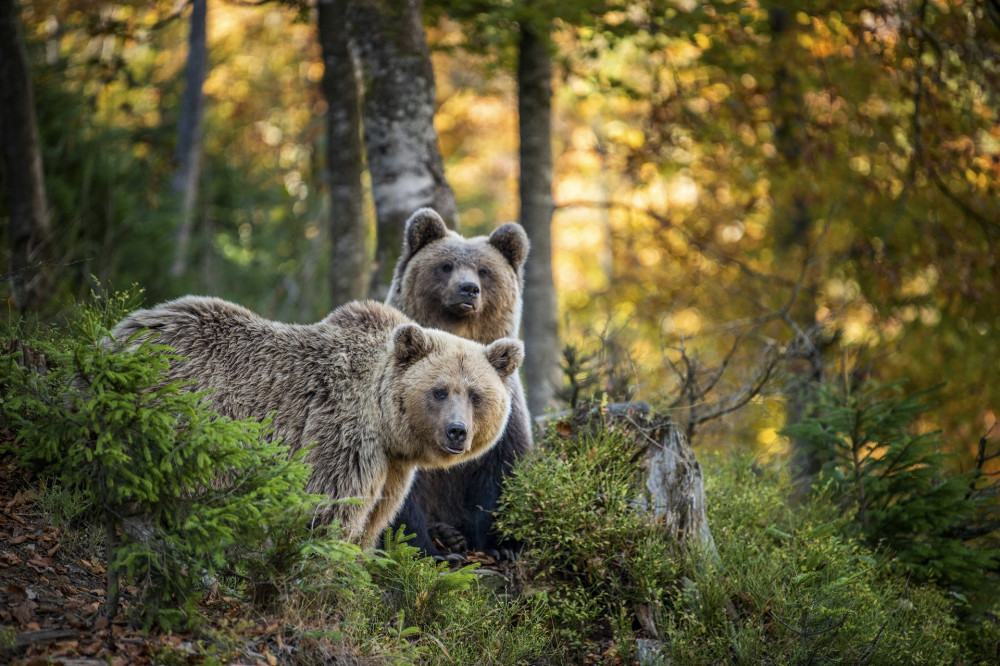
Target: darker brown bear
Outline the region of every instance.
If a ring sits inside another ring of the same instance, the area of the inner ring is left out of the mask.
[[[393,308],[374,302],[356,302],[341,306],[317,324],[293,325],[266,320],[235,304],[212,298],[186,297],[132,313],[113,330],[116,340],[133,344],[150,332],[157,334],[157,342],[170,346],[184,359],[171,364],[169,377],[193,380],[193,390],[210,390],[207,398],[218,413],[234,418],[263,418],[273,413],[273,431],[293,452],[315,442],[305,459],[313,468],[306,490],[337,498],[359,498],[362,504],[334,503],[323,518],[340,518],[348,538],[370,545],[397,512],[410,487],[416,468],[444,468],[475,458],[491,448],[503,430],[512,400],[504,382],[520,364],[524,351],[520,341],[504,339],[487,346],[417,325]]]
[[[438,213],[427,208],[416,211],[406,223],[402,254],[396,266],[387,302],[423,325],[433,327],[485,344],[518,335],[522,310],[523,268],[529,249],[528,237],[518,223],[504,224],[488,236],[467,238],[447,229]],[[453,539],[450,545],[469,548],[498,556],[507,556],[515,544],[501,543],[492,529],[494,512],[499,498],[503,475],[531,446],[530,419],[520,378],[515,373],[506,380],[512,395],[512,412],[501,440],[487,455],[454,469],[421,472],[394,525],[404,525],[416,535],[414,545],[433,555],[443,554],[431,536],[458,531],[464,539]]]

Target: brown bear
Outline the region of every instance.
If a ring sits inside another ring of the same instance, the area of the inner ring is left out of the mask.
[[[487,237],[466,238],[447,229],[441,217],[433,210],[426,208],[416,211],[406,222],[401,256],[396,266],[387,302],[422,325],[431,326],[483,344],[518,336],[522,309],[523,268],[529,249],[528,239],[520,224],[504,223]],[[518,544],[500,541],[492,529],[494,512],[500,495],[502,479],[516,459],[528,451],[532,444],[530,421],[521,380],[515,372],[505,380],[512,394],[512,413],[499,443],[487,454],[467,464],[445,470],[421,471],[393,527],[405,526],[416,535],[413,544],[432,556],[444,556],[439,544],[453,550],[468,548],[499,558],[509,557]]]
[[[360,498],[363,504],[338,503],[326,508],[320,520],[340,519],[348,538],[369,546],[396,514],[411,485],[416,468],[445,468],[482,455],[494,445],[504,428],[513,402],[505,382],[523,360],[523,345],[519,340],[501,339],[487,347],[444,332],[421,327],[391,307],[370,301],[345,304],[316,324],[294,325],[269,321],[237,305],[216,298],[186,297],[130,314],[112,331],[116,340],[133,345],[150,334],[185,359],[172,363],[168,378],[193,379],[192,390],[208,390],[207,399],[218,413],[236,419],[273,415],[273,433],[294,451],[315,442],[305,460],[313,466],[306,490],[334,498]]]

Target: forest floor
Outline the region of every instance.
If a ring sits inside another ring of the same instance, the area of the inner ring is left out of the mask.
[[[145,664],[154,663],[199,663],[208,655],[222,663],[270,666],[294,661],[294,647],[284,642],[285,623],[260,613],[241,601],[212,592],[201,602],[208,624],[194,632],[170,634],[143,630],[122,613],[109,624],[103,611],[107,579],[100,542],[51,524],[49,514],[39,503],[40,481],[30,477],[11,455],[0,457],[0,662],[20,666],[55,663],[70,666]],[[136,589],[126,587],[122,596],[125,611]]]
[[[152,664],[157,663],[202,663],[206,658],[217,663],[268,666],[296,663],[298,630],[284,617],[264,614],[250,604],[211,589],[201,603],[205,624],[190,632],[166,633],[154,629],[145,631],[128,617],[128,606],[137,590],[126,586],[122,595],[123,611],[108,624],[104,611],[107,579],[100,536],[75,527],[69,531],[52,523],[52,513],[44,505],[44,486],[8,454],[0,456],[0,663],[15,666],[58,664],[69,666]],[[348,645],[333,648],[346,663],[367,663]],[[501,569],[508,563],[492,566],[493,560],[479,553],[466,553],[470,561],[478,561],[484,569]],[[0,443],[10,438],[0,431]]]

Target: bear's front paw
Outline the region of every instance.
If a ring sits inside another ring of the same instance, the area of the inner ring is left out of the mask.
[[[452,526],[446,523],[430,523],[427,527],[431,540],[438,548],[455,553],[460,553],[467,550],[467,542],[464,534]]]

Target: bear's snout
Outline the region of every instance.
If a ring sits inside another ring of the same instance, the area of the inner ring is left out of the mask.
[[[446,431],[448,442],[447,450],[452,453],[460,453],[464,452],[464,443],[467,436],[467,428],[465,424],[460,422],[453,422],[447,426]]]
[[[472,270],[456,270],[453,274],[447,288],[445,300],[445,307],[453,315],[460,317],[465,317],[478,311],[480,306],[481,286]]]

